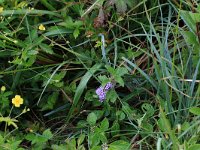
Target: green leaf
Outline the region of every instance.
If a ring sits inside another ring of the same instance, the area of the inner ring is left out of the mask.
[[[53,54],[54,53],[52,49],[49,45],[43,43],[39,43],[41,44],[39,45],[41,49],[45,52],[49,54]]]
[[[96,114],[92,112],[87,116],[87,122],[92,126],[96,124],[97,118]]]
[[[114,76],[115,81],[120,84],[120,86],[124,87],[124,83],[123,79],[119,76]]]
[[[79,35],[80,33],[78,28],[76,28],[73,33],[74,38],[76,39]]]
[[[105,66],[109,73],[110,73],[113,77],[116,73],[115,69],[108,65]]]
[[[116,75],[118,76],[122,76],[128,73],[128,70],[124,67],[120,67],[116,69]]]
[[[179,142],[177,136],[176,138],[175,132],[171,129],[171,125],[169,120],[167,118],[165,113],[161,107],[160,108],[160,115],[161,113],[160,118],[161,118],[163,122],[162,123],[164,127],[165,133],[166,131],[169,135],[172,141],[173,145],[173,149],[178,149]]]
[[[102,75],[98,76],[98,78],[101,82],[104,87],[109,81],[109,80],[105,75],[101,76]]]
[[[112,89],[108,91],[106,95],[107,99],[111,101],[113,103],[117,100],[118,96],[116,91],[113,89]]]
[[[0,122],[5,122],[9,125],[8,126],[12,125],[13,127],[18,128],[16,122],[18,122],[18,120],[17,120],[13,118],[13,119],[9,117],[0,117]]]
[[[111,135],[113,136],[117,135],[120,131],[120,126],[117,120],[116,119],[113,123],[113,124],[111,128]]]
[[[199,150],[200,148],[200,144],[196,144],[191,146],[187,149],[190,150]]]
[[[4,139],[2,135],[0,133],[0,145],[4,143]]]
[[[90,150],[102,150],[101,146],[96,146],[92,147],[92,149]]]
[[[59,145],[53,145],[51,146],[52,150],[62,150],[66,149],[66,145],[61,144]]]
[[[50,129],[46,129],[43,133],[42,135],[48,140],[52,138],[53,136],[52,131],[51,133]]]
[[[108,141],[106,136],[104,132],[100,132],[102,133],[98,133],[99,138],[102,143],[107,143]]]
[[[48,97],[47,102],[43,105],[42,106],[42,111],[47,110],[51,109],[49,110],[53,109],[54,106],[58,98],[59,94],[58,92],[55,92],[49,96]]]
[[[108,130],[109,126],[109,123],[107,118],[103,118],[105,119],[101,122],[100,128],[103,132],[104,131]]]
[[[68,146],[66,146],[68,150],[75,150],[76,148],[76,140],[74,138],[70,140],[69,139],[66,141],[67,145]]]
[[[81,134],[78,139],[77,142],[78,146],[80,146],[84,140],[85,138],[85,134]]]
[[[200,114],[200,108],[198,107],[193,107],[189,109],[190,112],[194,114],[199,116]]]
[[[196,34],[192,33],[194,32],[188,31],[182,31],[182,33],[186,42],[187,42],[188,44],[195,45],[193,44],[198,45],[197,37]]]
[[[9,141],[9,143],[5,143],[9,145],[9,148],[8,149],[12,150],[16,150],[19,146],[22,141],[23,140],[19,140],[15,141]],[[5,145],[5,147],[6,147],[6,146]]]
[[[97,146],[100,142],[100,138],[99,133],[93,133],[89,135],[89,139],[91,147]]]
[[[110,144],[109,143],[109,147],[108,150],[129,150],[130,148],[130,143],[127,142],[122,140],[119,140],[114,142]]]
[[[117,117],[118,115],[119,120],[124,120],[125,118],[125,113],[124,115],[123,111],[117,111],[116,114]]]
[[[149,117],[153,116],[154,112],[154,110],[153,106],[147,103],[144,103],[142,106],[142,110],[145,114],[146,112],[146,116]]]

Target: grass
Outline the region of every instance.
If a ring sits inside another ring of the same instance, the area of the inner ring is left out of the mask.
[[[89,149],[94,150],[107,149],[111,150],[134,149],[172,149],[176,150],[181,149],[187,150],[198,149],[199,145],[199,104],[200,96],[199,75],[200,57],[198,32],[199,28],[198,2],[181,1],[171,0],[165,1],[157,0],[153,2],[147,0],[139,1],[121,0],[117,2],[100,0],[81,2],[72,1],[68,2],[62,0],[54,1],[45,0],[37,1],[0,1],[0,6],[4,9],[0,13],[1,17],[0,46],[0,86],[6,86],[6,90],[1,90],[0,97],[1,101],[0,134],[0,148],[5,149],[59,149],[80,150]],[[95,91],[100,86],[104,87],[109,81],[113,84],[114,88],[102,91],[106,94],[106,99],[101,103]],[[19,108],[12,106],[12,98],[16,95],[21,95],[25,102]],[[19,115],[16,123],[12,119]],[[44,30],[38,29],[42,23]],[[10,120],[5,117],[9,116]]]

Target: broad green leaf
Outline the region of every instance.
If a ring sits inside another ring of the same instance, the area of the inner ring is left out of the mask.
[[[78,139],[77,142],[78,146],[80,146],[84,140],[85,138],[85,134],[81,134]]]
[[[107,118],[103,118],[105,119],[101,122],[100,128],[103,132],[104,131],[108,130],[109,126],[109,123]]]
[[[61,144],[59,145],[53,145],[51,146],[52,150],[62,150],[66,149],[66,145]]]
[[[116,91],[113,89],[112,89],[108,91],[106,97],[107,99],[113,103],[117,100],[118,96]]]
[[[92,112],[87,116],[87,122],[92,126],[96,124],[97,118],[96,114]]]
[[[98,78],[101,82],[104,87],[109,81],[108,77],[104,76],[106,75],[101,76],[102,75],[98,76]]]
[[[59,94],[59,92],[55,92],[49,96],[48,97],[46,104],[45,102],[43,106],[42,104],[42,110],[41,108],[42,111],[47,110],[51,109],[49,110],[53,109],[54,106],[58,98]]]
[[[99,133],[93,133],[89,135],[90,146],[92,147],[97,146],[100,142],[100,138]]]
[[[111,135],[113,136],[117,135],[120,131],[120,126],[117,120],[115,120],[112,125],[111,130]]]
[[[90,149],[92,150],[102,150],[101,146],[95,146]]]
[[[131,144],[127,142],[122,140],[119,140],[114,142],[110,144],[109,143],[109,147],[108,150],[130,150],[130,146]]]
[[[124,67],[120,67],[116,69],[116,75],[118,76],[122,76],[128,73],[128,70]]]
[[[115,81],[120,84],[120,86],[124,87],[124,83],[123,79],[119,76],[114,76]]]
[[[68,150],[76,150],[76,140],[74,139],[70,140],[65,141],[67,142],[67,146],[66,146]]]
[[[190,150],[199,150],[200,148],[200,144],[196,144],[191,146],[187,149]]]
[[[109,73],[114,76],[116,73],[115,69],[108,65],[105,66]]]
[[[50,129],[46,129],[43,133],[42,135],[47,139],[49,140],[50,139],[54,136],[53,135]]]
[[[196,33],[195,35],[193,32],[189,31],[182,31],[182,33],[184,37],[184,38],[188,44],[194,45],[195,43],[195,45],[198,44]]]
[[[191,32],[196,33],[196,25],[195,18],[200,18],[200,17],[195,17],[196,15],[200,15],[196,13],[192,13],[188,11],[180,10],[180,14],[183,20],[190,29],[190,31],[193,31]]]
[[[200,108],[198,107],[193,107],[189,109],[190,112],[194,114],[199,116],[200,114]]]

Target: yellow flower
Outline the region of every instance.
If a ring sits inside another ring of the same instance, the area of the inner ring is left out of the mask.
[[[23,97],[22,99],[20,95],[15,95],[15,96],[12,100],[12,104],[16,107],[20,107],[21,104],[23,104]]]
[[[4,12],[3,11],[3,7],[0,7],[0,13]]]
[[[2,85],[1,90],[3,93],[6,89],[6,87],[4,86],[3,87]]]
[[[46,30],[45,26],[42,24],[39,25],[39,30],[44,31]]]

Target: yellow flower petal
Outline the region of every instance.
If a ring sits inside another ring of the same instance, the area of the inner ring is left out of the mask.
[[[20,95],[16,95],[12,100],[12,104],[16,107],[20,107],[21,104],[23,104],[23,97],[22,99]]]
[[[44,31],[46,30],[45,26],[42,24],[41,25],[40,23],[39,30]]]

